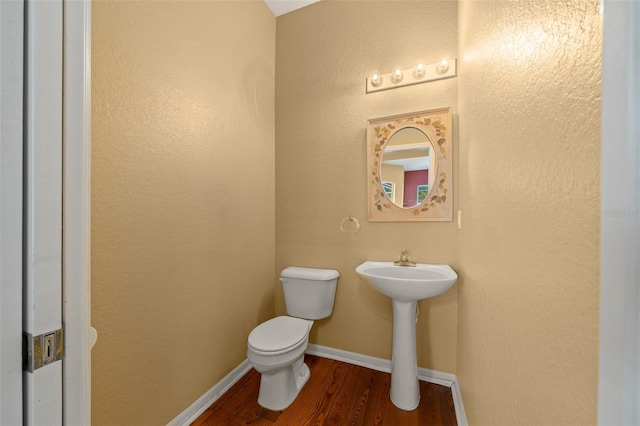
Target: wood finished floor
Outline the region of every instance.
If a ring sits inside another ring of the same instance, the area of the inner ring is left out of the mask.
[[[291,406],[283,411],[272,411],[264,409],[257,404],[260,375],[253,368],[197,419],[191,426],[212,425],[262,425],[266,426],[281,425],[294,426],[319,425],[361,425],[365,426],[382,425],[396,426],[405,425],[457,425],[451,390],[447,387],[420,381],[421,400],[418,409],[409,412],[401,410],[394,406],[389,398],[390,380],[389,374],[341,362],[306,354],[305,361],[311,370],[311,377]]]

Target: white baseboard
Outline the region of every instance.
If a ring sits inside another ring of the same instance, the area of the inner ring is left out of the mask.
[[[384,359],[341,350],[314,344],[309,344],[306,353],[326,358],[340,361],[379,371],[391,373],[391,361]],[[457,421],[459,426],[467,426],[467,421],[462,401],[459,384],[456,375],[423,368],[418,368],[418,379],[424,381],[448,387],[451,389]]]
[[[457,378],[451,388],[453,397],[455,413],[456,413],[457,422],[459,426],[468,426],[467,420],[463,404],[459,383],[458,383]]]
[[[195,402],[173,420],[166,426],[188,426],[195,420],[252,368],[248,359],[245,360]]]
[[[183,412],[170,422],[167,426],[187,426],[196,419],[252,368],[249,360],[245,359],[242,363],[226,376]],[[312,355],[340,361],[379,371],[390,373],[392,361],[314,344],[309,344],[306,353]],[[418,367],[418,379],[424,381],[448,387],[452,392],[457,421],[459,426],[467,426],[467,421],[462,402],[459,384],[455,375]]]

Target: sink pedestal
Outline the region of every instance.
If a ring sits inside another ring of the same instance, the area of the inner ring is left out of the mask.
[[[416,340],[415,326],[416,322],[416,301],[404,302],[392,298],[393,314],[393,336],[391,370],[391,400],[396,407],[405,410],[410,411],[418,407],[420,399],[420,394],[417,373]]]

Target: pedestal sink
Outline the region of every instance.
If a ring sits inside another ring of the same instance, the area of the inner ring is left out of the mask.
[[[393,315],[393,333],[391,371],[391,399],[394,405],[401,409],[409,411],[418,407],[420,399],[419,385],[417,374],[416,341],[415,330],[417,301],[439,295],[451,288],[457,279],[457,275],[449,265],[424,264],[416,264],[416,266],[397,266],[392,262],[366,261],[357,267],[355,271],[361,277],[371,283],[384,294],[392,299]]]

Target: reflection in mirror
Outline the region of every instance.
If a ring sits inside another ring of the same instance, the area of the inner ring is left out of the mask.
[[[406,208],[414,207],[419,204],[428,196],[429,188],[433,188],[433,178],[436,174],[435,167],[435,156],[431,155],[433,147],[425,133],[414,127],[406,127],[394,133],[385,146],[382,157],[381,172],[382,186],[386,195],[396,206]]]

